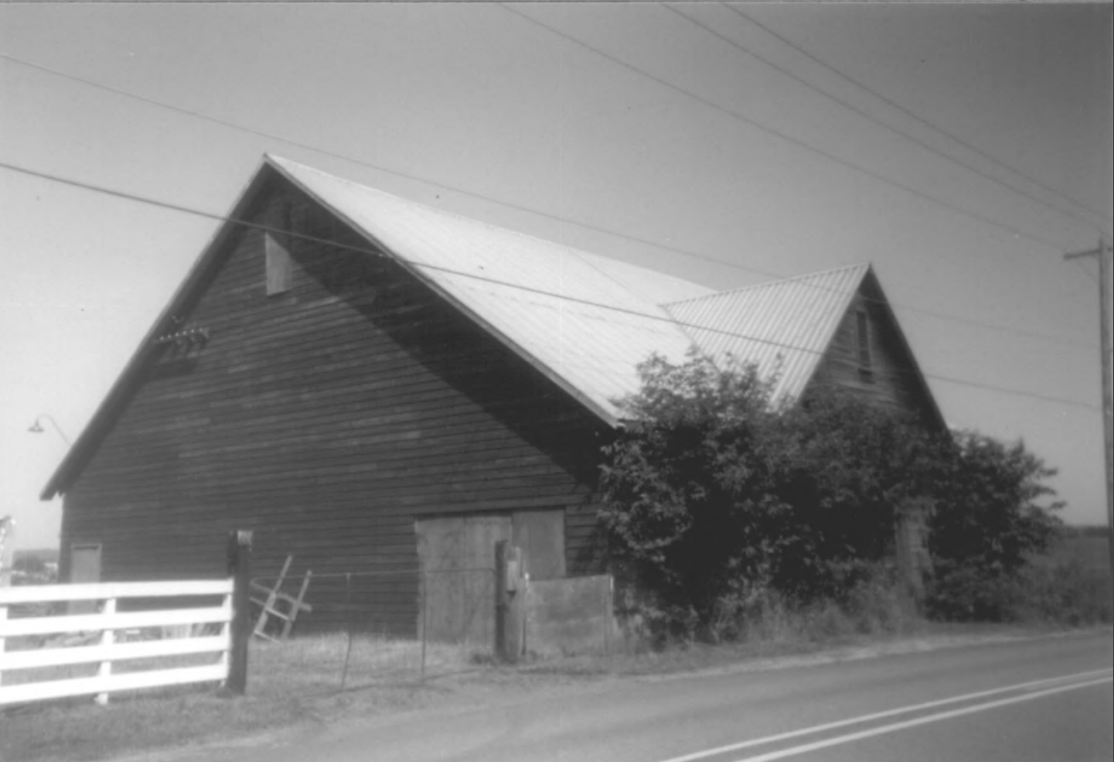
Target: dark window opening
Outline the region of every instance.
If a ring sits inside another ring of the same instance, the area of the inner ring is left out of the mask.
[[[872,359],[870,343],[870,329],[867,312],[859,309],[856,313],[857,344],[858,356],[858,366],[860,374],[865,378],[869,378],[872,374]]]

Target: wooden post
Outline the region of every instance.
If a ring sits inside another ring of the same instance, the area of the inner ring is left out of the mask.
[[[510,663],[516,663],[523,651],[524,639],[524,606],[525,596],[523,556],[520,548],[510,545],[506,540],[499,540],[495,546],[495,653],[498,658]]]
[[[105,602],[101,615],[109,618],[116,613],[116,598],[109,598]],[[115,634],[113,629],[105,629],[102,634],[100,645],[105,647],[112,646],[115,641]],[[100,663],[98,672],[98,676],[102,678],[108,678],[112,673],[112,664],[111,660],[105,660]],[[106,691],[105,693],[96,694],[95,703],[102,706],[108,705],[109,695]]]
[[[522,550],[516,546],[509,546],[507,550],[507,616],[505,641],[509,663],[517,663],[524,651],[524,622],[526,591],[525,580],[525,566]]]
[[[228,676],[225,688],[230,695],[244,695],[246,691],[248,659],[248,646],[252,631],[252,625],[249,606],[250,596],[250,560],[252,532],[244,530],[230,532],[228,543],[228,575],[233,578],[234,586],[232,597],[232,620],[231,633],[232,637]]]
[[[11,535],[14,528],[14,521],[8,516],[2,516],[0,520],[0,589],[8,587],[10,583],[10,574],[13,563],[14,553],[12,549]],[[6,606],[0,606],[0,625],[6,620],[8,615]],[[0,637],[0,654],[6,650],[5,638]],[[3,674],[0,672],[0,685],[3,685]]]
[[[1074,260],[1086,257],[1099,257],[1099,277],[1098,282],[1099,298],[1100,368],[1104,446],[1104,462],[1106,494],[1109,572],[1114,578],[1114,311],[1110,306],[1114,292],[1114,252],[1104,237],[1100,237],[1097,248],[1086,251],[1064,254],[1064,260]]]
[[[507,660],[506,650],[507,591],[506,587],[507,577],[506,559],[508,544],[507,540],[500,540],[495,543],[495,558],[494,562],[495,578],[495,602],[494,652],[497,659]]]

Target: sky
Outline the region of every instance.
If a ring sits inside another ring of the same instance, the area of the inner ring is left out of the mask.
[[[1096,261],[1064,262],[1063,253],[1093,248],[1112,230],[1111,4],[904,5],[540,4],[62,4],[0,4],[0,164],[217,215],[228,212],[267,151],[416,201],[723,289],[870,260],[949,424],[1012,441],[1018,439],[1060,473],[1050,482],[1068,504],[1060,516],[1072,523],[1105,523]],[[0,512],[16,518],[16,548],[57,546],[61,501],[40,502],[38,494],[216,228],[215,220],[91,191],[0,166]],[[27,432],[40,414],[43,433]]]

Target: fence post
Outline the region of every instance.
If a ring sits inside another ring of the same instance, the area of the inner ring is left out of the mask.
[[[427,597],[428,593],[428,573],[419,571],[420,583],[421,617],[421,656],[420,679],[424,683],[426,674],[427,645],[428,639],[428,601]]]
[[[107,598],[105,602],[104,606],[101,612],[102,616],[109,617],[113,616],[116,612],[116,598]],[[114,629],[105,629],[102,634],[100,645],[106,647],[113,645],[115,641]],[[103,678],[109,677],[112,673],[112,661],[109,659],[100,663],[98,673],[98,677]],[[95,699],[95,703],[101,706],[107,705],[109,700],[109,694],[105,692],[96,695]]]
[[[252,532],[244,530],[230,532],[228,542],[228,574],[233,580],[231,639],[229,667],[225,690],[232,695],[244,695],[246,691],[248,659],[248,646],[252,630],[252,626],[249,607],[250,563]]]
[[[7,607],[0,605],[0,625],[1,627],[8,617],[7,611]],[[6,650],[5,639],[6,638],[0,637],[0,655]],[[3,672],[0,670],[0,686],[3,686]]]
[[[523,650],[523,621],[525,592],[524,585],[524,568],[521,549],[501,539],[495,546],[495,592],[496,596],[495,627],[495,652],[497,657],[511,663],[516,663]]]
[[[506,583],[507,579],[506,568],[506,555],[508,544],[507,540],[498,540],[495,544],[494,572],[495,576],[495,616],[494,639],[494,654],[497,659],[506,659],[506,642],[507,598]]]
[[[10,575],[14,560],[14,551],[11,542],[6,542],[6,538],[10,538],[14,528],[14,522],[9,516],[5,516],[0,519],[0,590],[10,586]],[[8,610],[6,606],[0,604],[0,626],[8,618]],[[5,638],[0,637],[0,654],[6,650]],[[0,671],[0,685],[3,685],[3,675]]]

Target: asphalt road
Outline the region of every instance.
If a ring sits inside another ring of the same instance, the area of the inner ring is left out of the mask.
[[[515,703],[379,718],[340,737],[244,755],[243,760],[275,762],[394,762],[558,762],[772,762],[779,759],[833,762],[975,762],[1051,762],[1114,759],[1111,634],[1091,634],[1043,638],[766,671],[625,680],[599,688]]]

